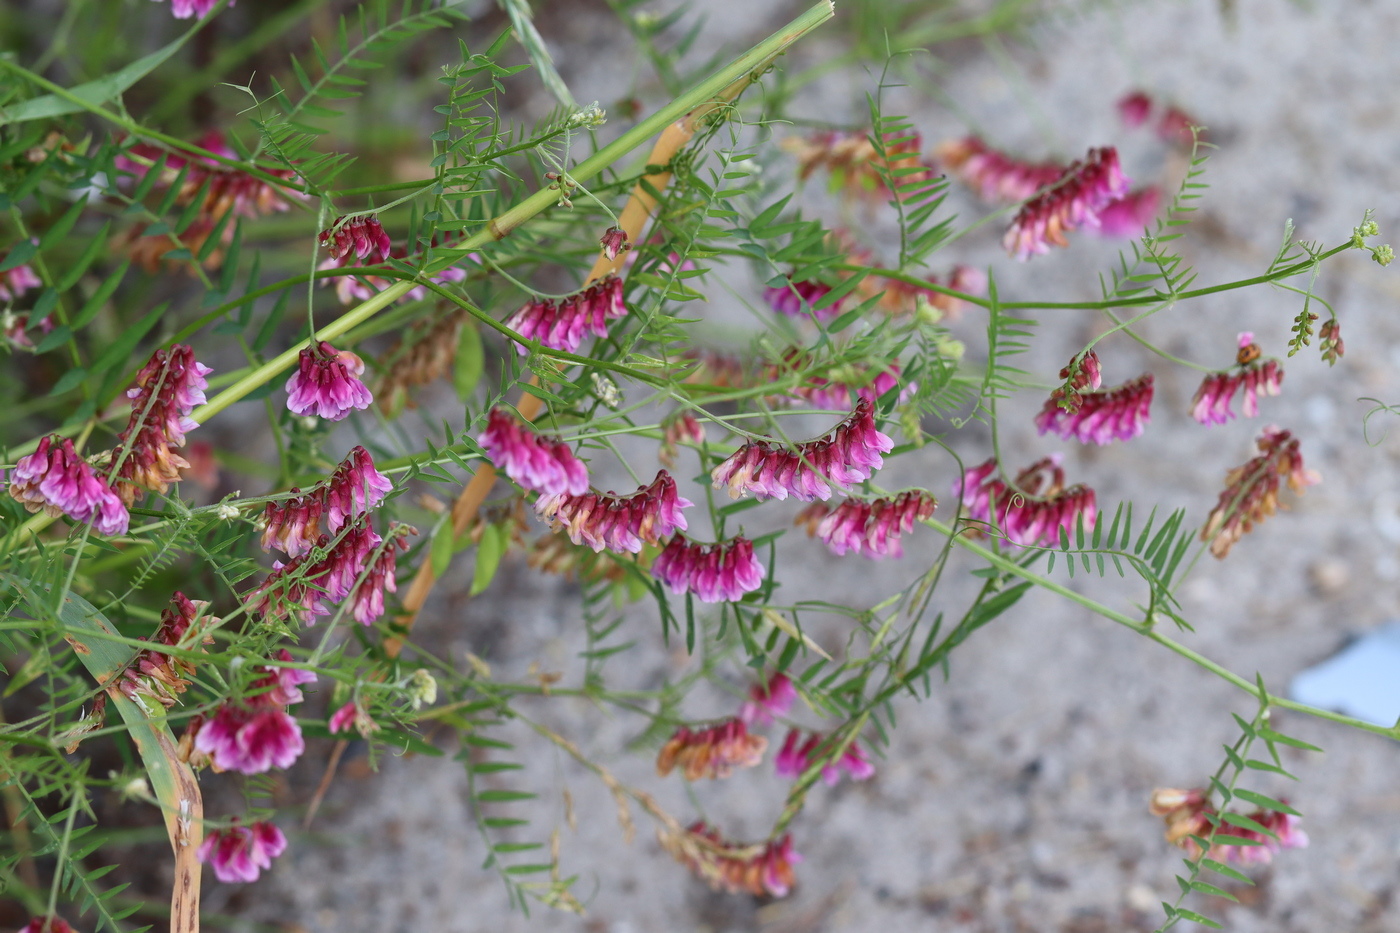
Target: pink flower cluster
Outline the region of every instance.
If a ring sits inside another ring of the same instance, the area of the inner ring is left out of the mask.
[[[989,147],[978,136],[969,136],[962,139],[945,142],[935,149],[935,156],[948,171],[973,189],[983,201],[991,203],[1013,203],[1025,200],[1042,188],[1059,180],[1064,174],[1064,166],[1053,162],[1032,163],[1018,160]]]
[[[171,0],[171,12],[174,18],[187,19],[193,17],[201,18],[207,15],[217,4],[218,0]],[[229,7],[233,6],[236,0],[230,0]]]
[[[656,765],[658,775],[664,777],[678,766],[687,780],[693,781],[703,778],[719,779],[728,777],[735,768],[753,767],[759,763],[767,746],[766,738],[749,734],[744,722],[738,718],[731,718],[715,726],[695,731],[683,726],[678,728],[659,753]]]
[[[286,769],[303,753],[305,745],[299,725],[284,708],[303,701],[299,685],[316,681],[315,673],[290,667],[265,666],[261,669],[264,676],[255,681],[248,696],[242,701],[234,700],[222,704],[211,718],[199,724],[194,739],[194,749],[208,757],[215,768],[249,774],[263,773],[273,767]],[[279,660],[290,663],[294,658],[283,648],[278,655]]]
[[[767,441],[748,441],[711,472],[714,488],[727,488],[731,499],[749,493],[762,500],[771,498],[786,499],[789,495],[803,501],[829,498],[833,487],[844,490],[868,478],[883,465],[882,454],[893,449],[893,441],[876,427],[872,402],[862,398],[852,414],[826,436],[799,444],[794,449]]]
[[[194,407],[205,402],[206,377],[213,369],[196,362],[191,347],[175,344],[169,351],[157,350],[137,375],[135,386],[125,393],[133,405],[128,423],[111,455],[109,469],[114,470],[112,482],[115,490],[129,508],[136,500],[141,488],[163,494],[182,477],[182,472],[190,469],[192,464],[171,449],[185,446],[185,433],[199,426],[189,416]]]
[[[1156,186],[1146,186],[1109,203],[1097,213],[1098,225],[1089,229],[1103,237],[1122,239],[1135,237],[1141,234],[1157,215],[1162,202],[1162,190]]]
[[[768,676],[767,683],[755,683],[750,687],[748,700],[741,705],[738,716],[740,720],[747,724],[771,725],[776,719],[785,716],[798,696],[796,688],[785,673],[775,672]]]
[[[42,286],[42,282],[29,265],[25,264],[21,264],[0,272],[0,301],[10,302],[16,300],[29,290]]]
[[[831,744],[819,733],[811,733],[806,740],[802,740],[802,731],[795,728],[790,730],[775,760],[776,773],[781,777],[795,779],[805,772],[822,754],[831,751]],[[852,741],[839,758],[822,766],[822,781],[830,787],[839,783],[843,769],[854,781],[866,780],[874,775],[875,769],[857,742]]]
[[[1192,125],[1199,125],[1199,121],[1177,106],[1170,104],[1163,108],[1154,128],[1159,138],[1166,142],[1190,147],[1193,141]],[[1144,124],[1149,120],[1156,105],[1151,96],[1140,90],[1135,90],[1121,98],[1117,104],[1120,117],[1126,127],[1135,128]]]
[[[793,318],[815,317],[817,321],[830,321],[841,313],[844,299],[839,299],[826,307],[818,310],[814,307],[833,287],[816,280],[793,281],[790,275],[784,284],[768,287],[764,293],[764,299],[774,311]]]
[[[19,933],[75,933],[74,929],[64,920],[56,916],[39,916],[32,919]]]
[[[357,215],[349,218],[338,218],[331,227],[320,234],[319,241],[327,250],[332,260],[347,260],[352,256],[360,262],[386,262],[392,253],[392,241],[378,219],[372,215]],[[378,260],[372,259],[377,252]]]
[[[359,378],[364,372],[365,364],[359,356],[348,350],[337,351],[329,342],[319,341],[315,346],[302,349],[299,356],[298,370],[288,380],[285,387],[288,394],[287,409],[298,415],[310,415],[334,421],[342,420],[353,410],[366,410],[373,401],[372,394]]]
[[[535,506],[537,513],[554,531],[567,530],[571,541],[577,545],[586,544],[596,552],[606,549],[616,552],[639,553],[644,543],[657,544],[662,539],[688,527],[682,510],[694,504],[678,495],[676,483],[666,470],[661,470],[650,485],[640,488],[630,496],[619,496],[612,492],[577,495],[561,493],[539,497]]]
[[[167,708],[171,708],[190,683],[185,677],[194,673],[195,665],[191,660],[177,658],[156,648],[143,649],[121,674],[119,688],[127,697],[139,703],[142,696],[152,698]],[[208,601],[190,599],[177,590],[162,615],[154,640],[157,644],[169,647],[179,646],[186,636],[192,624],[199,618],[206,630],[218,624],[220,620],[207,614]]]
[[[276,547],[292,558],[301,557],[317,544],[324,532],[334,536],[350,521],[380,504],[393,487],[391,481],[376,469],[371,456],[366,448],[356,445],[328,479],[303,494],[297,487],[292,489],[292,498],[280,502],[268,501],[261,520],[264,528],[260,543],[265,551]]]
[[[1157,788],[1151,796],[1150,813],[1163,818],[1167,826],[1166,841],[1186,850],[1193,860],[1199,857],[1201,847],[1193,837],[1210,839],[1212,843],[1208,857],[1215,860],[1243,864],[1266,864],[1272,861],[1273,855],[1282,849],[1307,847],[1308,835],[1298,828],[1299,816],[1293,811],[1282,811],[1260,807],[1244,816],[1263,828],[1265,832],[1224,822],[1209,802],[1209,796],[1204,789]],[[1287,800],[1278,801],[1287,807]]]
[[[1085,160],[1072,163],[1056,183],[1033,197],[1021,207],[1003,239],[1003,246],[1014,256],[1023,261],[1036,254],[1048,253],[1051,246],[1068,246],[1064,233],[1083,226],[1096,227],[1100,225],[1099,215],[1102,210],[1128,193],[1128,179],[1122,174],[1116,150],[1112,147],[1089,149]]]
[[[1268,425],[1255,441],[1260,454],[1227,474],[1225,487],[1201,531],[1201,540],[1210,542],[1211,553],[1222,560],[1238,540],[1277,511],[1280,484],[1283,480],[1296,493],[1320,481],[1318,474],[1305,468],[1297,440],[1289,431]]]
[[[860,554],[870,559],[899,558],[903,553],[900,537],[913,529],[915,523],[931,516],[937,506],[934,497],[924,490],[910,490],[896,496],[871,500],[847,499],[834,509],[823,503],[815,503],[803,509],[795,519],[795,524],[806,527],[809,535],[819,537],[836,555]]]
[[[545,347],[571,353],[578,351],[585,334],[590,332],[600,338],[608,336],[607,322],[624,317],[627,311],[623,301],[623,281],[615,275],[608,275],[581,291],[556,302],[552,299],[534,299],[506,320],[506,325],[527,339],[537,340]],[[529,347],[517,341],[516,348],[521,355],[528,355]]]
[[[662,843],[669,853],[712,887],[732,893],[748,893],[757,897],[785,897],[796,881],[793,866],[803,859],[793,850],[790,834],[767,842],[761,846],[736,844],[726,841],[718,831],[701,821],[692,824],[681,836],[663,835]]]
[[[555,437],[544,437],[536,434],[498,405],[489,412],[487,425],[477,439],[493,463],[522,488],[545,496],[562,495],[584,495],[589,489],[587,467],[575,456],[569,446]]]
[[[353,728],[363,739],[380,730],[379,724],[374,721],[361,701],[353,700],[340,707],[331,717],[328,724],[328,730],[332,735],[348,732]]]
[[[1260,359],[1261,351],[1250,332],[1241,332],[1238,338],[1237,369],[1210,373],[1202,382],[1192,400],[1192,417],[1205,425],[1223,424],[1236,417],[1231,405],[1234,396],[1240,389],[1244,390],[1243,411],[1246,417],[1255,417],[1259,414],[1258,395],[1276,396],[1280,394],[1284,370],[1275,358]]]
[[[688,411],[682,411],[663,422],[663,441],[658,454],[658,458],[662,464],[669,468],[675,468],[679,445],[683,443],[700,447],[705,443],[705,433],[703,425]]]
[[[1102,445],[1118,440],[1129,440],[1143,434],[1150,417],[1150,408],[1154,392],[1154,378],[1150,372],[1113,389],[1077,392],[1078,406],[1075,411],[1067,411],[1053,394],[1045,403],[1035,422],[1041,435],[1052,432],[1063,438]]]
[[[106,535],[123,535],[129,528],[129,514],[123,501],[110,487],[75,451],[72,440],[55,435],[43,437],[34,453],[20,459],[11,474],[8,489],[10,495],[32,513],[42,509],[51,516],[63,514],[82,524],[90,523],[97,532]]]
[[[384,591],[395,592],[397,551],[408,548],[402,534],[395,531],[387,545],[370,526],[367,519],[362,519],[341,532],[335,541],[323,534],[315,543],[315,548],[284,564],[276,562],[274,571],[247,598],[251,610],[268,618],[283,618],[289,613],[309,625],[318,617],[331,614],[331,606],[351,598],[351,615],[363,625],[371,625],[384,611]],[[324,557],[313,561],[318,551],[324,551]],[[365,579],[356,585],[363,573]]]
[[[1093,490],[1081,484],[1066,488],[1058,457],[1045,457],[1018,474],[1012,485],[999,478],[995,457],[965,472],[962,480],[954,485],[954,494],[962,498],[971,519],[989,523],[1011,543],[1018,546],[1054,545],[1059,542],[1061,529],[1073,538],[1081,519],[1086,530],[1092,530],[1096,520],[1096,497]]]
[[[235,817],[231,826],[208,834],[196,853],[200,861],[209,863],[219,881],[227,883],[257,881],[262,870],[270,867],[271,861],[285,851],[288,842],[281,830],[273,824],[261,820],[244,827]]]
[[[684,535],[676,534],[652,564],[651,573],[674,593],[692,592],[702,602],[736,601],[762,585],[765,569],[755,555],[752,541],[739,535],[718,544],[703,545],[687,540]]]

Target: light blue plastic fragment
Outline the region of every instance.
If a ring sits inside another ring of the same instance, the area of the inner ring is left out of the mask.
[[[1289,686],[1292,699],[1311,705],[1334,710],[1383,726],[1393,726],[1400,717],[1400,622],[1393,621],[1358,639],[1329,659],[1299,673]]]

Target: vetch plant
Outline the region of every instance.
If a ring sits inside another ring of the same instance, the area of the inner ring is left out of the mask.
[[[1173,638],[1191,627],[1177,594],[1201,557],[1248,560],[1245,536],[1320,479],[1304,465],[1306,429],[1232,424],[1236,416],[1286,418],[1282,361],[1244,332],[1232,366],[1204,339],[1187,360],[1154,344],[1151,319],[1239,289],[1281,284],[1304,298],[1284,311],[1290,358],[1317,340],[1322,361],[1345,362],[1340,316],[1313,291],[1329,260],[1351,249],[1391,262],[1370,213],[1333,247],[1295,241],[1291,224],[1272,264],[1251,279],[1202,285],[1177,251],[1204,188],[1207,145],[1187,112],[1135,91],[1116,103],[1123,122],[1191,152],[1175,196],[1129,183],[1112,140],[1092,140],[1073,163],[1010,155],[969,134],[926,147],[928,129],[889,111],[890,71],[869,89],[866,126],[823,126],[785,90],[809,36],[841,12],[822,0],[718,70],[691,76],[654,41],[664,29],[629,1],[611,4],[669,89],[654,111],[622,120],[574,103],[522,1],[506,0],[494,32],[450,2],[367,0],[326,32],[248,4],[176,0],[143,16],[196,20],[156,52],[128,62],[101,48],[75,3],[52,47],[0,58],[0,296],[9,364],[0,510],[0,660],[8,674],[0,751],[9,832],[0,853],[0,880],[33,918],[27,929],[126,929],[159,913],[109,878],[124,833],[98,826],[96,795],[119,790],[131,821],[162,822],[175,862],[167,887],[172,930],[199,929],[202,863],[220,884],[253,883],[307,839],[267,775],[305,766],[312,743],[332,743],[330,782],[346,742],[455,757],[464,769],[487,860],[516,902],[580,911],[568,849],[538,841],[531,793],[514,784],[507,722],[524,726],[602,781],[628,833],[640,807],[679,866],[720,890],[783,898],[803,882],[796,848],[821,845],[818,784],[879,780],[901,700],[937,697],[952,652],[1038,586],[1114,622],[1247,692],[1258,708],[1216,775],[1151,797],[1188,866],[1163,925],[1212,921],[1183,901],[1307,841],[1298,809],[1240,784],[1253,771],[1286,775],[1277,746],[1311,747],[1270,727],[1271,710],[1289,709],[1395,739],[1400,732],[1289,700]],[[482,600],[507,561],[577,581],[577,668],[512,680],[481,657],[433,650],[428,596],[439,586]],[[1159,377],[1192,368],[1191,429],[1231,435],[1245,461],[1223,479],[1182,463],[1200,492],[1194,507],[1160,515],[1149,487],[1121,503],[1100,501],[1096,463],[1073,450],[1143,442],[1162,419]],[[660,782],[685,783],[694,803],[745,780],[782,799],[765,834],[743,843],[726,828],[723,804],[675,814],[546,725],[535,704],[575,696],[634,723]],[[405,80],[403,108],[435,128],[394,168],[354,138],[369,81],[406,51],[438,67],[428,89]],[[1126,243],[1093,302],[1008,293],[1008,264],[1067,262],[1087,230]],[[820,546],[835,560],[903,561],[915,574],[902,589],[824,601],[791,584]],[[1057,373],[1022,370],[1041,311],[1104,321]],[[1008,399],[1018,393],[1037,404],[1038,452],[1019,462],[1003,454]],[[704,324],[720,279],[754,324],[721,347]],[[1113,568],[1139,591],[1125,609],[1062,581]],[[247,59],[263,27],[311,53],[255,74]],[[939,254],[987,219],[1003,231],[978,268]],[[688,660],[659,688],[622,659],[661,644]],[[533,125],[507,116],[538,77],[560,105]],[[1000,213],[964,222],[944,202],[957,185]],[[92,45],[89,82],[58,66],[68,41]],[[210,64],[190,42],[216,34],[241,41]],[[885,12],[858,3],[853,57]],[[1157,357],[1148,371],[1126,368],[1129,339]],[[206,813],[203,792],[214,787],[242,813]],[[899,461],[919,464],[917,486],[889,479]],[[193,63],[201,84],[184,92],[174,67]],[[127,92],[146,80],[163,88],[154,100]],[[818,630],[835,619],[843,638],[826,643]]]

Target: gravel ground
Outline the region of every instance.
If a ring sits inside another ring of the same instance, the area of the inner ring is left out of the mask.
[[[795,829],[801,883],[791,898],[771,903],[711,893],[663,854],[640,813],[635,840],[625,843],[612,798],[594,777],[520,726],[506,730],[527,770],[509,784],[541,793],[532,839],[560,826],[564,872],[577,874],[587,916],[512,912],[472,822],[463,768],[449,760],[385,756],[375,774],[353,750],[309,837],[298,838],[265,881],[243,892],[213,884],[207,907],[309,931],[482,931],[839,930],[1099,933],[1154,929],[1181,865],[1145,804],[1153,786],[1201,784],[1237,733],[1229,712],[1251,713],[1250,699],[1194,665],[1072,604],[1036,592],[957,651],[947,680],[926,703],[899,705],[900,726],[874,780],[815,791]],[[1184,164],[1144,131],[1121,130],[1112,103],[1140,85],[1196,113],[1221,148],[1210,159],[1207,197],[1180,249],[1206,285],[1257,275],[1267,266],[1288,217],[1304,238],[1337,245],[1373,206],[1385,239],[1400,239],[1400,212],[1392,188],[1400,57],[1387,53],[1400,28],[1400,6],[1368,1],[1314,12],[1277,0],[1238,0],[1231,25],[1215,2],[1193,0],[1062,15],[999,61],[979,46],[960,47],[898,95],[931,143],[975,129],[1010,150],[1070,159],[1094,144],[1117,143],[1134,178],[1176,184]],[[1274,688],[1396,613],[1400,491],[1393,480],[1397,438],[1363,442],[1361,397],[1400,398],[1396,276],[1356,252],[1330,263],[1316,288],[1342,317],[1348,356],[1330,372],[1311,349],[1288,363],[1284,396],[1263,401],[1263,418],[1205,430],[1185,414],[1198,377],[1147,355],[1122,336],[1103,344],[1106,384],[1153,369],[1159,386],[1151,430],[1134,444],[1065,452],[1068,473],[1095,486],[1103,504],[1128,495],[1205,515],[1227,469],[1248,459],[1258,426],[1272,421],[1294,430],[1323,483],[1241,543],[1226,562],[1204,557],[1181,592],[1191,646],[1247,676],[1259,671]],[[1393,864],[1400,851],[1400,803],[1388,741],[1284,713],[1276,725],[1327,750],[1285,756],[1300,785],[1254,781],[1260,791],[1288,794],[1305,815],[1312,848],[1282,855],[1233,906],[1214,898],[1191,903],[1240,933],[1400,929]],[[453,658],[473,650],[509,677],[537,664],[576,680],[581,639],[573,588],[511,564],[483,599],[441,587],[423,620],[424,635]],[[524,707],[626,781],[649,791],[684,820],[700,805],[736,837],[765,832],[783,792],[765,767],[687,796],[678,780],[657,781],[649,752],[626,751],[639,723],[558,697]],[[1206,362],[1230,360],[1236,331],[1254,329],[1267,352],[1281,355],[1300,296],[1277,289],[1214,296],[1156,316],[1145,330],[1165,350]],[[880,566],[796,546],[786,553],[781,576],[790,590],[872,604],[919,572],[918,555]],[[1093,299],[1116,246],[1079,237],[1073,249],[1021,266],[994,258],[1003,296]],[[640,646],[617,673],[621,682],[652,686],[687,669],[684,653],[661,642],[654,607],[636,606],[625,625]],[[1029,368],[1047,379],[1102,323],[1080,312],[1047,312]],[[816,118],[860,120],[860,95],[875,78],[836,74],[805,90],[797,108]],[[781,14],[717,0],[690,5],[709,14],[709,42],[731,44],[760,36]],[[1009,462],[1027,462],[1050,448],[1029,424],[1041,397],[1026,392],[1008,409],[1003,443]],[[561,63],[580,101],[618,97],[611,55]],[[946,490],[954,469],[945,456],[901,460],[883,481]],[[951,259],[997,257],[991,227],[958,244]],[[1110,581],[1069,584],[1126,608],[1141,595]],[[701,690],[684,708],[698,718],[725,714],[733,701]],[[581,15],[570,41],[606,41],[608,30]],[[960,437],[973,463],[989,453],[987,438]],[[797,57],[830,52],[839,22]],[[816,638],[839,648],[840,626],[826,622]],[[714,313],[733,312],[727,292],[713,288]],[[958,606],[968,586],[953,577],[946,604]],[[292,784],[287,803],[304,804],[311,788]],[[578,826],[566,826],[566,788]],[[962,323],[972,341],[980,321]]]

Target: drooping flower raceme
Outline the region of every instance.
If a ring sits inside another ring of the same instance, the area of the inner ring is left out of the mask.
[[[967,471],[953,489],[954,495],[961,496],[971,519],[988,523],[1001,532],[1011,544],[1022,546],[1058,543],[1062,530],[1073,538],[1081,519],[1086,530],[1092,530],[1096,520],[1096,497],[1093,490],[1081,484],[1066,487],[1058,457],[1045,457],[1020,472],[1011,485],[1000,478],[995,458]]]
[[[135,378],[136,385],[125,393],[132,403],[132,412],[127,425],[110,457],[109,469],[115,469],[112,486],[129,508],[144,488],[164,495],[191,465],[186,459],[171,449],[185,446],[185,433],[199,426],[188,416],[193,409],[206,401],[207,376],[213,369],[197,362],[190,347],[176,344],[169,351],[157,350]]]
[[[316,544],[323,532],[335,535],[349,521],[376,507],[392,489],[392,482],[375,468],[371,454],[361,446],[355,446],[327,480],[303,494],[295,487],[291,499],[267,502],[261,521],[264,528],[260,543],[265,551],[276,547],[292,558],[303,556]]]
[[[320,234],[319,241],[333,260],[348,260],[353,257],[360,262],[384,262],[389,259],[392,249],[392,241],[378,219],[371,215],[361,215],[348,218],[338,218],[331,227]]]
[[[353,410],[366,410],[373,401],[372,394],[359,378],[365,370],[364,360],[349,350],[337,350],[328,342],[320,341],[315,348],[308,347],[301,350],[297,372],[286,382],[287,408],[297,415],[312,415],[334,421],[342,420]]]
[[[32,919],[19,933],[75,933],[74,928],[61,918],[54,916],[39,916]]]
[[[1192,860],[1199,857],[1201,847],[1192,836],[1212,840],[1208,857],[1214,860],[1242,864],[1266,864],[1272,861],[1273,855],[1282,849],[1307,847],[1308,836],[1298,827],[1299,817],[1296,813],[1259,807],[1245,817],[1264,828],[1266,832],[1225,822],[1210,804],[1207,792],[1203,789],[1157,788],[1152,795],[1149,808],[1152,814],[1163,818],[1167,828],[1165,837],[1169,843],[1185,849]]]
[[[210,832],[196,853],[200,861],[210,864],[218,880],[225,883],[254,882],[259,878],[261,871],[270,867],[272,859],[282,854],[288,845],[285,836],[273,823],[257,821],[249,825],[242,825],[236,817],[230,827]]]
[[[1304,467],[1298,441],[1289,431],[1268,425],[1255,441],[1260,454],[1227,474],[1226,485],[1201,532],[1201,540],[1210,542],[1211,553],[1222,560],[1238,540],[1277,510],[1280,481],[1286,481],[1290,489],[1301,494],[1304,488],[1321,481],[1317,473]]]
[[[821,733],[812,733],[804,742],[801,729],[790,729],[782,747],[775,759],[775,769],[778,776],[795,780],[811,765],[821,751],[826,740]],[[842,770],[854,780],[866,780],[875,774],[875,768],[857,742],[852,741],[839,758],[822,766],[822,781],[832,787],[840,781]]]
[[[196,670],[193,660],[175,657],[157,648],[148,648],[141,651],[122,673],[118,688],[129,698],[144,705],[143,698],[150,698],[167,708],[172,707],[189,684],[187,677]],[[168,647],[181,646],[193,624],[198,620],[204,630],[217,626],[221,620],[207,613],[209,602],[202,600],[192,600],[177,590],[163,613],[153,640],[157,644]],[[206,644],[213,639],[205,635]]]
[[[194,748],[209,758],[215,768],[249,774],[263,773],[273,767],[288,768],[302,754],[305,746],[300,727],[284,707],[303,701],[300,684],[315,682],[315,675],[308,671],[287,667],[264,666],[261,671],[263,675],[252,684],[247,698],[230,700],[219,707],[211,717],[200,725],[194,736]],[[291,656],[284,648],[279,654],[279,660],[291,662]]]
[[[713,545],[703,545],[687,540],[684,535],[677,534],[652,564],[651,573],[674,593],[692,592],[702,602],[736,601],[763,584],[764,568],[755,555],[751,541],[741,535]]]
[[[866,479],[884,464],[881,455],[893,449],[893,441],[876,427],[872,402],[862,398],[852,414],[826,436],[799,444],[794,449],[768,441],[748,441],[711,472],[714,488],[726,488],[733,499],[749,493],[761,500],[772,498],[786,499],[789,495],[799,500],[828,499],[834,488],[845,490]]]
[[[1118,387],[1076,393],[1077,409],[1068,411],[1054,394],[1046,401],[1035,421],[1040,434],[1053,433],[1065,439],[1075,439],[1082,443],[1105,445],[1116,440],[1129,440],[1142,434],[1149,420],[1154,388],[1153,374],[1147,373]]]
[[[815,280],[793,281],[790,276],[783,284],[767,287],[764,293],[764,299],[773,310],[789,317],[805,318],[812,314],[818,321],[830,321],[842,312],[843,299],[839,299],[821,309],[816,308],[816,304],[832,290],[832,286]]]
[[[810,535],[820,538],[837,556],[849,553],[860,554],[870,559],[899,558],[903,553],[900,536],[911,531],[916,523],[931,516],[936,506],[935,497],[923,490],[910,490],[893,497],[886,497],[867,501],[853,498],[845,500],[834,509],[823,503],[815,503],[803,509],[793,523],[805,527]]]
[[[539,493],[543,496],[566,495],[583,495],[589,491],[587,467],[575,456],[569,446],[557,438],[541,437],[498,405],[489,412],[487,426],[477,438],[494,464],[522,488]]]
[[[728,777],[735,768],[753,767],[759,763],[767,746],[767,739],[749,734],[744,721],[736,717],[714,726],[694,731],[684,726],[680,727],[666,743],[659,754],[656,765],[658,775],[664,777],[678,766],[687,780],[693,781],[705,778],[718,779]]]
[[[508,319],[506,325],[528,339],[538,340],[545,347],[571,353],[579,349],[585,334],[590,333],[600,338],[608,335],[607,321],[625,317],[626,309],[623,299],[623,282],[618,276],[608,275],[580,292],[562,299],[533,299]],[[529,348],[517,341],[516,348],[521,355],[528,354]]]
[[[1096,227],[1100,224],[1099,213],[1106,207],[1127,194],[1129,182],[1121,171],[1116,150],[1112,146],[1089,150],[1085,160],[1072,163],[1056,183],[1033,197],[1020,208],[1003,239],[1003,245],[1011,255],[1025,262],[1032,255],[1048,253],[1051,246],[1068,246],[1064,234],[1083,226]]]
[[[1013,203],[1025,200],[1042,188],[1055,182],[1065,174],[1065,166],[1052,162],[1032,163],[1016,159],[989,147],[978,136],[970,136],[959,140],[952,140],[941,144],[934,150],[935,157],[949,172],[973,189],[983,201],[991,203]]]
[[[385,543],[369,525],[368,518],[362,517],[334,540],[323,534],[314,545],[325,555],[313,561],[316,552],[304,553],[285,564],[275,563],[273,572],[245,598],[249,611],[270,618],[284,618],[289,614],[305,624],[313,624],[317,617],[331,614],[333,606],[350,597],[353,618],[368,626],[384,612],[383,591],[396,592],[396,550],[407,548],[403,535],[415,532],[410,526],[396,526],[390,530],[391,540]]]
[[[763,897],[785,897],[795,883],[794,866],[803,859],[793,850],[790,834],[763,844],[744,845],[727,842],[717,830],[709,827],[702,821],[693,824],[682,834],[663,834],[660,841],[670,854],[714,889]]]
[[[1236,417],[1231,405],[1235,394],[1243,387],[1244,393],[1243,413],[1248,417],[1258,416],[1258,395],[1276,396],[1280,394],[1284,370],[1275,358],[1263,358],[1251,332],[1241,332],[1238,337],[1237,369],[1215,372],[1206,376],[1192,400],[1192,415],[1195,420],[1206,425],[1223,424]]]
[[[775,672],[770,675],[765,683],[755,683],[750,688],[747,701],[741,705],[738,715],[739,719],[747,724],[771,725],[777,718],[785,716],[798,696],[797,691],[790,678],[785,673]]]
[[[129,528],[129,514],[123,501],[74,449],[72,439],[55,436],[43,437],[34,453],[19,460],[9,478],[8,493],[33,513],[42,509],[51,516],[63,514],[80,523],[91,523],[95,531],[107,535],[123,535]]]
[[[674,479],[663,469],[650,484],[625,497],[612,492],[575,495],[564,493],[540,497],[535,504],[536,513],[555,531],[565,530],[575,545],[586,544],[596,552],[606,549],[616,552],[639,553],[644,543],[657,544],[664,538],[688,527],[682,510],[694,504],[679,495]]]
[[[1122,239],[1138,237],[1157,215],[1162,199],[1161,189],[1156,186],[1146,186],[1109,203],[1098,212],[1098,226],[1089,228],[1101,237]]]

